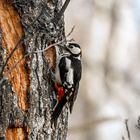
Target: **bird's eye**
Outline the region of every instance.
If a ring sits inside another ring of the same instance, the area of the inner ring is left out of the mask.
[[[72,48],[74,47],[70,45],[69,48],[73,49]]]

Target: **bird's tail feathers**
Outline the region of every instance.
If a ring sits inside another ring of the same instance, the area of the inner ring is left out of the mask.
[[[67,101],[66,98],[62,98],[62,99],[55,107],[53,112],[51,116],[51,124],[54,125],[55,129],[56,128],[57,122],[58,117],[59,117],[62,110]]]

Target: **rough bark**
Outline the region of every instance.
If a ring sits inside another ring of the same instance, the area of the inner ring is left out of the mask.
[[[6,66],[2,75],[0,73],[0,139],[13,140],[23,140],[27,139],[36,140],[58,139],[62,140],[66,139],[67,131],[67,126],[68,112],[66,107],[61,115],[60,115],[56,129],[51,127],[51,113],[56,101],[56,94],[53,87],[52,82],[53,78],[54,78],[52,73],[55,67],[55,49],[53,48],[41,53],[31,53],[31,52],[44,49],[51,44],[61,40],[65,38],[64,29],[64,23],[63,18],[57,23],[53,23],[52,20],[55,16],[60,10],[62,6],[62,0],[17,0],[13,1],[1,0],[0,3],[0,70],[1,71],[8,57],[17,44],[21,40],[20,44],[13,54],[10,58]],[[16,67],[12,67],[17,63]]]

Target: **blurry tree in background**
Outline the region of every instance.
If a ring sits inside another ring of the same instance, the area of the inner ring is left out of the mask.
[[[83,77],[82,82],[80,86],[81,89],[72,116],[70,116],[70,125],[68,139],[71,140],[94,140],[92,139],[101,140],[121,140],[122,136],[126,137],[125,119],[128,119],[128,124],[130,129],[131,135],[132,140],[139,140],[140,136],[140,131],[136,127],[138,117],[140,114],[139,105],[140,107],[140,65],[139,61],[140,57],[140,46],[139,37],[140,31],[139,27],[140,21],[140,0],[77,0],[76,1],[72,0],[70,4],[68,9],[65,15],[67,33],[74,24],[76,27],[72,37],[81,44],[83,51]]]

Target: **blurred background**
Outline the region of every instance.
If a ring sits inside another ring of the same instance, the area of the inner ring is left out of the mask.
[[[83,74],[78,97],[75,103],[72,115],[69,115],[69,123],[68,140],[128,140],[125,122],[128,118],[128,124],[132,140],[140,140],[140,130],[136,127],[138,118],[140,115],[140,0],[71,0],[65,14],[66,33],[70,32],[71,28],[75,25],[75,29],[71,36],[77,42],[82,46],[83,60],[82,59],[83,66]]]

